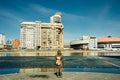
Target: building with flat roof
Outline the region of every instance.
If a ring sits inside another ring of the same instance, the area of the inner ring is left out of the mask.
[[[32,22],[23,22],[21,23],[20,36],[20,48],[31,49],[63,49],[64,47],[64,27],[61,21],[61,13],[57,13],[50,18],[50,23],[44,23],[40,21]]]
[[[95,36],[84,36],[79,40],[75,40],[70,42],[70,44],[71,48],[78,49],[96,49],[97,47],[97,40]]]
[[[120,38],[110,37],[105,37],[107,38],[102,38],[98,39],[97,43],[98,41],[98,48],[107,49],[111,50],[109,49],[113,50],[111,49],[120,49]]]

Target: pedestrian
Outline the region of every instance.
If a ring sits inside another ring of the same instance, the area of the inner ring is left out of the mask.
[[[62,77],[62,73],[63,63],[63,56],[60,50],[58,50],[56,55],[55,56],[55,64],[57,68],[57,72],[55,73],[57,77],[61,78]]]

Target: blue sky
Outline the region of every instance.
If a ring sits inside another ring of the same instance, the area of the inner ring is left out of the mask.
[[[50,22],[50,16],[54,15],[57,12],[61,12],[62,14],[62,22],[64,26],[64,37],[65,42],[71,41],[72,40],[79,39],[84,35],[89,35],[87,36],[94,35],[98,38],[110,36],[116,37],[120,37],[120,0],[0,0],[0,33],[4,33],[6,37],[6,39],[11,39],[20,38],[20,23],[24,21],[37,21],[39,20],[43,22]]]

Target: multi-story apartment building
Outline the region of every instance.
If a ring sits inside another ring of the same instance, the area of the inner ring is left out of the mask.
[[[57,13],[50,18],[50,23],[42,23],[41,21],[31,22],[22,22],[21,25],[20,40],[20,46],[21,48],[34,49],[63,49],[64,47],[64,27],[61,21],[61,13]]]
[[[4,34],[0,34],[0,48],[4,48],[5,42],[5,35]]]

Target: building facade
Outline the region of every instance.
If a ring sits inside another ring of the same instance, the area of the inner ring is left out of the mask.
[[[57,13],[50,18],[50,23],[42,23],[41,21],[31,22],[22,22],[21,24],[20,39],[20,48],[35,49],[63,49],[64,47],[64,27],[61,21],[61,17],[62,17],[61,13]]]
[[[110,37],[105,37],[107,38],[102,38],[98,39],[97,43],[98,41],[98,48],[102,49],[111,50],[120,50],[120,38]]]
[[[78,49],[96,49],[97,47],[97,40],[95,36],[84,36],[79,40],[75,40],[70,42],[70,44],[71,48]]]
[[[13,41],[9,39],[7,40],[6,41],[5,49],[11,50],[12,49]]]
[[[14,39],[13,42],[13,48],[15,49],[19,49],[19,45],[20,43],[18,39]]]
[[[5,42],[5,35],[4,34],[0,34],[0,48],[4,48]]]

